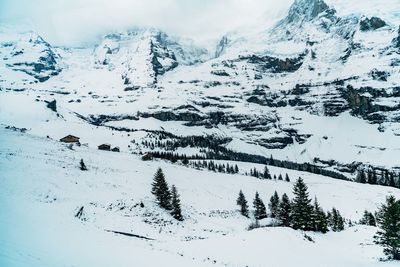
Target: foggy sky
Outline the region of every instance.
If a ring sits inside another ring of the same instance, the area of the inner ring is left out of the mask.
[[[150,26],[159,28],[173,34],[186,36],[200,41],[218,37],[235,28],[273,21],[283,16],[294,0],[0,0],[0,24],[5,25],[12,25],[20,30],[35,30],[51,43],[61,45],[80,45],[94,41],[97,37],[114,30],[121,30],[135,26]]]

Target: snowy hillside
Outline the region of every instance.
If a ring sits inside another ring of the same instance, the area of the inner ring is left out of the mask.
[[[2,254],[0,258],[1,266],[63,266],[68,262],[71,266],[108,266],[112,264],[119,266],[130,266],[134,264],[156,266],[162,261],[168,262],[168,266],[263,266],[267,250],[269,262],[277,266],[292,266],[295,262],[317,267],[334,251],[340,256],[325,266],[381,266],[378,260],[382,255],[380,247],[373,244],[372,237],[377,229],[365,226],[350,227],[343,232],[323,234],[306,233],[315,241],[306,241],[302,232],[280,227],[257,229],[249,232],[245,230],[252,220],[240,215],[235,204],[236,194],[240,189],[250,198],[257,190],[266,201],[276,189],[279,194],[287,193],[291,196],[292,183],[263,180],[241,175],[233,175],[194,170],[180,165],[172,165],[162,161],[144,162],[137,157],[128,153],[117,153],[100,151],[82,146],[71,149],[57,141],[2,128],[1,134],[7,142],[1,142],[1,209],[8,215],[0,220]],[[315,175],[271,167],[271,174],[287,173],[292,177],[302,176],[308,185],[312,196],[316,195],[326,210],[334,206],[340,210],[345,217],[356,221],[360,219],[364,210],[374,211],[389,193],[400,198],[400,190],[377,186],[358,184]],[[169,183],[177,186],[181,195],[184,222],[177,222],[167,213],[156,206],[150,192],[152,177],[158,167],[163,167]],[[135,234],[156,240],[146,240],[111,233],[108,230]],[[89,170],[84,173],[78,167],[80,158],[84,159]],[[296,251],[296,255],[287,260],[283,255],[285,251]],[[240,164],[241,171],[258,165],[250,164]],[[82,206],[84,215],[79,219],[74,216]]]
[[[400,196],[400,17],[398,0],[350,2],[341,0],[294,0],[286,15],[273,23],[267,22],[248,28],[244,27],[228,33],[204,47],[191,40],[150,27],[132,27],[128,30],[111,32],[94,44],[79,48],[54,46],[37,33],[0,30],[0,206],[6,216],[0,217],[0,266],[158,266],[162,262],[169,266],[344,266],[395,266],[397,262],[383,262],[382,247],[373,243],[377,227],[360,224],[367,210],[373,217],[388,195]],[[268,218],[258,218],[253,208],[253,199],[257,190],[266,205],[275,192],[294,198],[294,187],[299,176],[306,182],[312,202],[316,196],[324,212],[338,210],[344,219],[342,232],[330,225],[327,232],[285,226],[267,206]],[[152,189],[153,177],[160,166],[169,185],[175,185],[180,195],[183,221],[179,221],[157,205]],[[249,201],[250,217],[244,217],[236,202],[240,189]],[[79,139],[68,144],[61,140],[69,134]],[[81,158],[89,169],[82,168]],[[272,174],[266,175],[265,166]],[[290,181],[283,179],[287,173]]]

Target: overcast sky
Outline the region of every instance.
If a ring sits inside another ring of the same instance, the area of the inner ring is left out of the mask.
[[[128,28],[134,26],[151,26],[159,28],[173,34],[185,36],[200,40],[204,40],[218,37],[226,32],[236,28],[275,20],[282,17],[294,0],[0,0],[0,23],[17,26],[22,30],[33,29],[52,43],[60,45],[79,45],[93,41],[97,37],[110,31]]]

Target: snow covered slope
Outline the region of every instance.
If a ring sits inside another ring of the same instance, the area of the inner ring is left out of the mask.
[[[2,137],[0,144],[1,169],[0,180],[0,208],[8,215],[0,218],[0,265],[9,267],[20,266],[94,266],[130,266],[134,264],[158,267],[161,261],[170,266],[265,266],[266,259],[275,266],[293,266],[294,262],[318,267],[334,252],[338,254],[325,266],[392,266],[378,262],[382,256],[381,248],[372,243],[375,228],[360,226],[351,227],[343,232],[325,234],[307,233],[315,242],[308,241],[302,233],[286,228],[266,228],[249,231],[245,230],[252,221],[240,215],[236,205],[236,195],[241,188],[249,199],[257,190],[265,201],[277,190],[280,195],[286,193],[292,196],[292,183],[269,180],[262,180],[247,176],[222,174],[191,169],[180,165],[172,165],[162,161],[146,162],[131,154],[107,152],[82,146],[71,149],[55,140],[40,137],[15,130],[2,128],[0,132]],[[358,184],[306,173],[271,167],[271,174],[288,173],[292,179],[301,175],[309,186],[310,194],[318,197],[324,209],[338,208],[347,219],[359,220],[364,210],[374,211],[389,193],[400,198],[400,190],[387,187]],[[185,221],[179,223],[166,212],[157,207],[150,192],[153,174],[158,167],[162,167],[170,184],[175,184],[180,192]],[[150,240],[116,234],[107,231],[123,232],[154,239]],[[264,168],[255,164],[239,164],[240,173],[251,167]],[[81,157],[85,160],[89,171],[80,171],[78,167]],[[84,211],[80,218],[74,217],[82,206]],[[287,251],[291,252],[291,257],[284,256]]]

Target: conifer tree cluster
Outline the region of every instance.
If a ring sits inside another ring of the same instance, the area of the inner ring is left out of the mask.
[[[345,221],[343,217],[342,217],[340,213],[336,208],[332,208],[332,211],[328,212],[327,214],[328,224],[330,227],[332,231],[337,232],[344,230],[344,225]]]
[[[376,219],[374,215],[370,212],[366,210],[365,210],[363,214],[363,216],[359,223],[363,225],[376,226]]]
[[[358,171],[356,178],[356,182],[363,183],[382,185],[387,186],[396,187],[400,188],[400,173],[398,174],[391,172],[388,170],[383,169],[379,170],[370,168],[366,171],[362,169]]]
[[[264,204],[258,192],[257,191],[253,201],[254,217],[257,221],[266,218],[269,214],[269,217],[275,219],[278,225],[306,231],[313,231],[325,233],[330,229],[333,231],[340,231],[344,229],[345,221],[338,210],[334,208],[326,214],[318,202],[316,197],[313,202],[309,197],[308,189],[303,180],[300,177],[296,182],[293,189],[294,197],[292,201],[285,193],[280,198],[276,190],[271,197],[268,205],[269,213],[268,213]],[[237,203],[241,208],[241,214],[249,218],[249,212],[246,199],[242,191],[240,191]]]
[[[183,217],[181,213],[181,206],[180,202],[179,195],[175,186],[173,185],[170,190],[164,174],[161,168],[159,168],[154,176],[152,186],[152,191],[151,189],[152,194],[156,197],[156,200],[159,206],[164,209],[171,212],[171,214],[176,220],[182,221]]]
[[[285,174],[285,178],[283,178],[282,174],[279,174],[277,177],[276,175],[272,176],[267,166],[265,166],[263,171],[262,172],[258,171],[255,167],[249,170],[251,171],[245,173],[248,174],[253,177],[255,177],[261,179],[271,179],[283,181],[290,182],[290,179],[287,173]]]
[[[204,160],[202,161],[194,161],[190,162],[191,166],[197,169],[207,169],[210,171],[218,172],[220,173],[235,174],[239,173],[239,168],[237,164],[233,165],[234,164],[225,163],[227,164],[214,163],[216,162],[211,160],[209,161]]]
[[[144,159],[153,158],[160,158],[176,162],[180,160],[187,162],[187,160],[225,160],[247,162],[262,164],[295,170],[308,172],[343,180],[350,180],[347,176],[339,172],[333,171],[311,163],[299,163],[291,161],[274,159],[271,154],[270,158],[259,155],[256,155],[239,152],[228,149],[224,145],[231,139],[227,138],[221,138],[214,136],[179,136],[161,131],[154,133],[154,136],[160,140],[152,141],[143,140],[142,145],[153,150]],[[391,186],[400,188],[400,173],[396,173],[389,170],[374,168],[370,167],[366,174],[363,170],[359,171],[365,173],[357,175],[356,182],[363,182],[367,183]],[[173,153],[168,151],[175,151],[180,147],[189,147],[187,146],[200,148],[201,154],[197,154],[188,156],[184,154]],[[161,148],[166,151],[153,151],[156,147]]]
[[[377,215],[377,222],[380,229],[377,233],[375,237],[375,242],[383,246],[385,255],[387,255],[389,259],[400,260],[400,200],[396,200],[395,196],[388,196],[385,202],[381,207]]]

